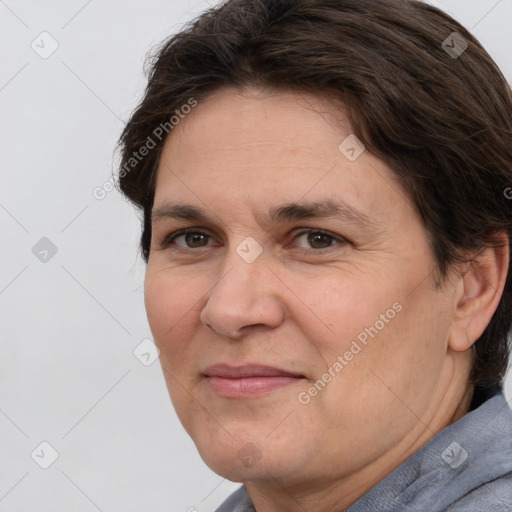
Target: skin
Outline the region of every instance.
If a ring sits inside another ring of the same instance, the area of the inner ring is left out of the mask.
[[[389,167],[366,150],[352,163],[337,147],[352,132],[343,112],[333,118],[333,105],[326,99],[306,94],[223,88],[202,102],[173,129],[162,152],[155,194],[154,212],[169,203],[186,203],[205,210],[210,219],[206,222],[155,216],[145,286],[147,315],[157,347],[171,399],[181,422],[207,465],[219,475],[245,484],[258,512],[299,511],[331,512],[344,510],[439,432],[467,412],[472,394],[468,379],[473,359],[472,343],[480,336],[499,303],[508,266],[508,249],[483,251],[474,262],[451,272],[440,290],[433,287],[435,264],[421,220]],[[251,398],[234,399],[217,396],[201,373],[207,366],[221,362],[236,365],[258,362],[304,375],[291,385]],[[342,217],[290,220],[272,224],[261,219],[272,208],[285,203],[337,199],[364,213],[371,221],[365,226]],[[397,302],[402,308],[306,405],[297,400],[347,351],[360,332],[371,326]],[[249,264],[235,250],[249,236],[262,247],[262,253]],[[166,246],[161,242],[184,227],[201,233],[177,238]],[[241,459],[249,451],[253,458],[249,465]],[[317,238],[319,229],[331,236]]]

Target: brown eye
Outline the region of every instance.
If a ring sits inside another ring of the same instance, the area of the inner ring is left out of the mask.
[[[209,236],[201,233],[189,233],[184,235],[183,234],[185,242],[188,246],[192,248],[195,247],[202,247],[206,245],[207,245]]]
[[[310,230],[299,234],[296,238],[299,247],[305,249],[326,249],[338,243],[343,243],[344,240],[340,237],[335,237],[335,236],[323,231],[314,230]]]
[[[172,245],[175,245],[182,248],[189,249],[199,248],[207,246],[211,238],[211,236],[205,233],[198,231],[191,231],[185,232],[181,231],[170,236],[166,238],[163,243],[163,247],[168,247]]]
[[[308,236],[308,243],[310,243],[313,248],[319,249],[328,247],[332,244],[334,240],[331,236],[324,233],[310,233]]]

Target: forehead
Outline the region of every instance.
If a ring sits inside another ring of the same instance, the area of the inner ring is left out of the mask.
[[[265,204],[269,207],[306,200],[315,202],[338,199],[364,213],[388,209],[407,198],[394,174],[384,163],[364,150],[357,159],[351,160],[342,150],[344,141],[353,136],[347,119],[337,105],[327,99],[307,94],[286,92],[266,93],[257,90],[239,91],[229,88],[218,91],[202,102],[173,129],[164,146],[159,166],[155,198],[155,208],[170,200],[184,199],[199,207],[214,201],[219,209],[218,199],[253,208],[256,201],[257,210]]]
[[[166,145],[177,139],[183,144],[188,132],[201,137],[196,141],[206,147],[218,145],[227,148],[243,144],[247,147],[253,146],[270,145],[277,142],[294,146],[308,141],[310,146],[324,138],[328,129],[337,140],[344,133],[350,133],[351,128],[344,111],[344,106],[340,103],[322,96],[318,96],[303,92],[261,90],[256,88],[249,88],[241,90],[230,87],[225,87],[214,92],[200,102],[190,113],[185,116],[173,130],[167,140]],[[229,140],[225,138],[226,134],[230,135]],[[316,133],[320,127],[322,133]],[[265,138],[266,134],[274,137]],[[295,123],[300,119],[300,124]]]

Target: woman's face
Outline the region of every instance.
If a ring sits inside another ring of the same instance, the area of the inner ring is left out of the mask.
[[[165,145],[158,173],[154,205],[153,234],[145,284],[146,309],[171,398],[180,419],[208,466],[233,481],[272,480],[294,482],[335,479],[354,473],[371,464],[407,456],[447,418],[438,418],[448,390],[463,373],[458,354],[448,347],[453,322],[454,290],[449,284],[437,291],[432,287],[434,263],[420,219],[388,166],[358,146],[345,119],[344,126],[327,115],[334,105],[315,96],[222,89],[200,104],[175,126]],[[245,368],[238,376],[214,365],[274,367],[274,372]]]

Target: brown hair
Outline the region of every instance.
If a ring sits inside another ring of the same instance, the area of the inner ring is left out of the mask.
[[[410,195],[424,223],[438,268],[437,287],[451,265],[464,260],[462,254],[496,244],[495,233],[505,231],[512,240],[512,201],[505,191],[512,185],[512,96],[510,87],[494,62],[474,37],[456,21],[438,9],[417,0],[229,0],[203,14],[161,45],[151,62],[145,95],[121,134],[120,190],[143,211],[141,247],[146,263],[150,254],[151,218],[159,158],[165,139],[174,127],[170,117],[180,115],[185,105],[201,101],[223,86],[245,87],[254,86],[313,93],[339,99],[347,107],[353,130],[371,152],[391,167]],[[471,381],[476,384],[502,383],[508,365],[508,338],[512,323],[512,276],[509,270],[501,302],[475,347],[476,356]],[[140,159],[133,156],[144,147],[151,148]]]

